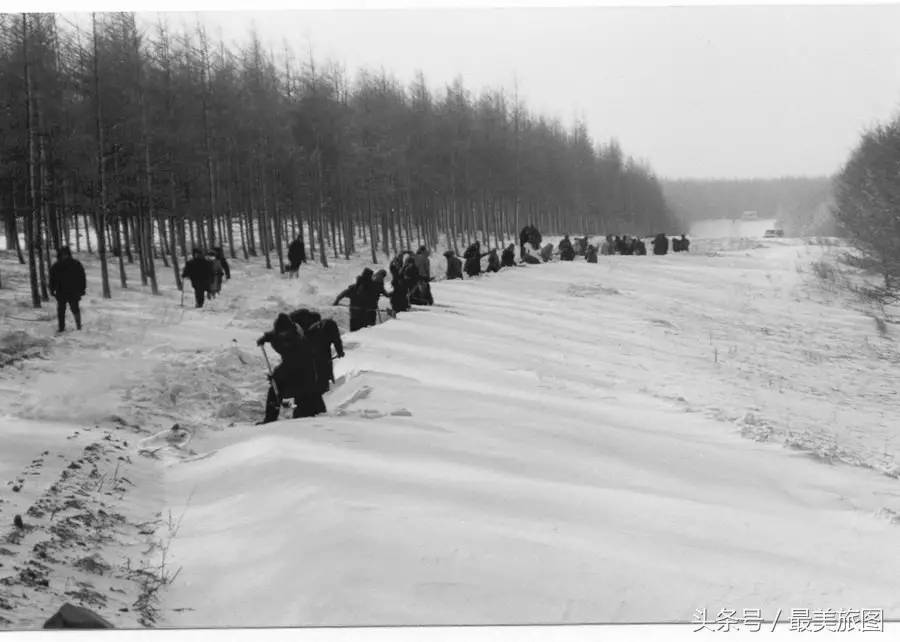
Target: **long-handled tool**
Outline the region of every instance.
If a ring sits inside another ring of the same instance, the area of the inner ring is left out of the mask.
[[[269,379],[277,398],[280,398],[280,394],[276,383],[274,379],[273,371],[264,345],[260,345],[261,349],[268,367],[269,375]]]
[[[180,307],[184,308],[184,286],[182,283],[181,292],[181,300]]]

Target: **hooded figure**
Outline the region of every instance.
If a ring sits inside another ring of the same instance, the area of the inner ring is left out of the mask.
[[[329,390],[330,384],[335,381],[333,367],[333,358],[340,358],[344,356],[343,346],[338,325],[331,319],[322,319],[310,326],[307,335],[311,343],[313,354],[315,359],[318,378],[318,393],[323,394]],[[335,357],[332,357],[332,345],[335,350]],[[324,401],[320,410],[324,411]]]
[[[541,247],[542,237],[537,228],[531,224],[527,224],[520,232],[519,238],[520,242],[520,256],[524,256],[525,252],[525,244],[528,243],[536,250]]]
[[[281,356],[281,362],[273,371],[270,377],[274,385],[270,386],[266,402],[266,414],[261,424],[277,420],[281,402],[288,398],[294,398],[297,403],[293,417],[305,416],[303,406],[316,406],[316,396],[321,402],[315,361],[311,345],[300,328],[283,312],[277,317],[272,330],[266,333],[256,341],[259,346],[270,343],[275,351]]]
[[[491,272],[495,273],[499,271],[501,267],[501,263],[496,248],[489,250],[488,259],[487,272]]]
[[[49,287],[50,293],[57,301],[58,332],[64,332],[67,305],[71,310],[78,330],[82,328],[79,303],[86,291],[86,275],[82,264],[72,257],[71,250],[67,245],[59,248],[57,255],[57,260],[49,269]]]
[[[669,245],[669,241],[665,234],[659,233],[654,237],[653,244],[653,251],[654,255],[665,255],[668,253]]]
[[[203,307],[204,301],[204,295],[211,285],[213,278],[213,271],[212,264],[204,258],[202,251],[198,248],[192,249],[192,258],[186,264],[182,273],[182,278],[188,278],[191,282],[194,291],[196,307],[199,308]]]
[[[455,254],[452,250],[448,250],[443,253],[447,261],[446,277],[448,280],[455,279],[463,279],[462,262]]]
[[[291,277],[299,277],[298,271],[301,264],[306,262],[305,249],[301,236],[298,235],[296,239],[290,243],[288,249],[289,271]]]
[[[558,247],[561,261],[573,261],[575,256],[574,249],[568,235],[565,235],[563,239],[559,242]]]
[[[515,248],[514,244],[509,244],[503,251],[501,257],[501,267],[515,267]],[[524,252],[523,255],[524,258]]]
[[[373,272],[370,268],[365,268],[357,278],[355,283],[347,288],[338,295],[334,302],[335,306],[339,305],[340,301],[345,298],[350,298],[350,332],[356,331],[366,326],[375,324],[376,308],[379,295],[375,290],[375,285],[372,281]]]
[[[465,264],[465,271],[468,276],[473,277],[481,274],[481,259],[489,254],[488,252],[482,253],[480,249],[480,242],[476,241],[471,245],[469,246],[463,256],[466,259]]]

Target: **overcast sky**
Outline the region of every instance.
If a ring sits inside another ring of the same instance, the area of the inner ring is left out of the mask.
[[[243,42],[254,24],[262,40],[278,51],[286,39],[299,57],[311,46],[316,58],[335,58],[352,71],[363,66],[386,69],[406,83],[419,68],[434,89],[461,75],[468,88],[505,87],[511,92],[515,78],[529,107],[570,124],[577,115],[584,119],[596,141],[618,138],[626,153],[646,161],[663,177],[765,177],[832,174],[838,170],[864,128],[893,117],[900,106],[900,6],[826,6],[583,8],[438,9],[246,12],[238,11],[199,14],[214,31],[219,28],[226,42]],[[194,20],[194,14],[180,14],[175,20]]]

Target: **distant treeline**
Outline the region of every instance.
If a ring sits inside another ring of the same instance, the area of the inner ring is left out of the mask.
[[[34,306],[46,299],[45,273],[54,247],[84,238],[101,256],[103,295],[109,297],[106,251],[118,258],[121,286],[126,287],[125,262],[139,261],[142,279],[156,290],[154,260],[171,263],[178,281],[178,255],[185,256],[191,245],[221,245],[233,256],[263,254],[270,268],[273,254],[282,267],[287,237],[304,233],[310,253],[327,266],[327,250],[349,257],[359,237],[371,246],[372,258],[446,236],[455,247],[478,236],[492,247],[530,221],[546,232],[600,233],[669,230],[669,216],[659,183],[648,168],[627,158],[616,143],[594,144],[582,122],[570,128],[528,111],[518,97],[497,89],[472,96],[459,79],[434,96],[420,73],[408,88],[386,73],[359,73],[352,81],[338,64],[319,65],[311,56],[299,64],[287,48],[277,54],[264,50],[254,33],[238,52],[210,40],[202,27],[173,31],[163,23],[141,27],[132,13],[84,15],[82,25],[55,14],[0,15],[0,213],[10,243],[17,244],[19,230],[25,231]],[[95,249],[78,229],[99,232]]]
[[[778,179],[716,180],[662,180],[663,194],[676,216],[686,227],[690,222],[705,219],[740,218],[744,212],[755,211],[760,219],[774,218],[789,236],[831,235],[836,233],[837,228],[831,214],[832,200],[832,183],[829,177],[806,178],[787,177]]]

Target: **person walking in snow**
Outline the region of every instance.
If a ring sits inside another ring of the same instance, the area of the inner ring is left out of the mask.
[[[57,260],[49,269],[49,287],[50,293],[57,301],[58,332],[64,332],[67,306],[71,310],[78,330],[82,330],[81,313],[79,305],[80,299],[86,294],[86,276],[82,263],[73,257],[69,246],[62,246],[57,253]]]
[[[305,249],[301,236],[298,235],[296,239],[290,243],[288,248],[289,274],[291,278],[299,278],[299,269],[301,264],[306,262]]]
[[[593,244],[589,244],[586,249],[585,254],[585,258],[586,262],[591,263],[597,263],[597,250]]]
[[[443,252],[447,262],[446,279],[450,280],[455,279],[463,279],[462,262],[451,249]]]
[[[204,301],[204,295],[209,288],[213,278],[212,267],[211,263],[204,258],[202,251],[198,248],[192,249],[192,258],[186,263],[182,274],[182,278],[186,278],[190,280],[194,290],[196,307],[199,308],[203,307]]]
[[[210,264],[212,276],[208,291],[208,295],[210,299],[214,299],[221,290],[222,283],[225,273],[222,264],[218,259],[214,250],[207,251],[207,259]]]
[[[503,251],[501,255],[501,267],[515,267],[515,244],[509,244]],[[525,253],[523,253],[524,258]]]
[[[221,266],[224,272],[225,280],[230,280],[230,268],[222,247],[218,246],[214,248],[213,247],[215,255]]]
[[[291,398],[295,399],[294,417],[311,416],[325,411],[318,383],[315,360],[311,343],[304,335],[303,331],[284,313],[279,313],[272,330],[266,333],[257,340],[258,347],[270,342],[275,351],[281,356],[281,362],[269,376],[271,384],[267,395],[264,419],[258,423],[263,424],[277,420],[282,401]]]

